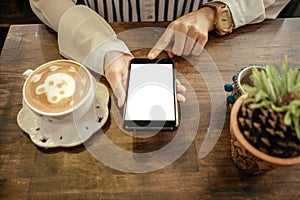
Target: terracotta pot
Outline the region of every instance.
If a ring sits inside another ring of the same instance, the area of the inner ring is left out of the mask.
[[[237,116],[243,101],[243,99],[247,98],[247,94],[245,94],[240,97],[237,100],[233,105],[231,112],[230,119],[231,146],[231,156],[233,160],[237,167],[248,174],[252,174],[252,175],[265,173],[266,172],[279,167],[285,167],[300,164],[300,156],[293,158],[282,158],[271,156],[260,151],[248,142],[240,130],[238,124]]]

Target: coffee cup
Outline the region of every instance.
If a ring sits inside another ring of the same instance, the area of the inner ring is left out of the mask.
[[[67,60],[55,60],[43,64],[34,70],[25,71],[24,75],[26,79],[23,88],[23,98],[25,103],[29,108],[32,111],[44,120],[53,123],[66,123],[72,120],[77,120],[83,117],[89,110],[95,98],[95,80],[87,69],[81,64],[75,61]]]

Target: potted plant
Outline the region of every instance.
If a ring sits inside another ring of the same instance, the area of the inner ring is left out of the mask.
[[[250,76],[251,84],[241,85],[245,93],[239,97],[232,107],[230,118],[231,146],[231,155],[234,162],[240,169],[249,174],[260,174],[278,167],[300,164],[300,71],[297,69],[292,69],[288,67],[287,57],[283,63],[282,69],[279,73],[273,66],[266,66],[263,68],[252,67],[252,72]]]

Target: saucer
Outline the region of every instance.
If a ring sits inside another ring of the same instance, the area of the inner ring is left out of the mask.
[[[17,118],[17,122],[20,128],[30,136],[30,138],[34,144],[40,147],[46,148],[63,147],[71,147],[76,146],[84,142],[88,139],[97,131],[104,125],[108,118],[109,112],[108,108],[109,96],[109,92],[106,86],[101,83],[97,82],[95,86],[95,98],[93,104],[89,110],[82,118],[62,124],[57,124],[46,121],[37,115],[33,113],[23,101],[23,108],[19,112]]]

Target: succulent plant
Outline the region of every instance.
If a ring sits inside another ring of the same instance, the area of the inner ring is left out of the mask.
[[[277,71],[275,67],[266,65],[264,69],[253,68],[251,77],[252,85],[243,85],[244,90],[248,93],[248,98],[245,99],[239,115],[239,124],[244,133],[245,137],[255,146],[266,153],[281,157],[292,157],[300,154],[300,74],[300,70],[289,68],[287,58],[284,59],[281,71]]]

